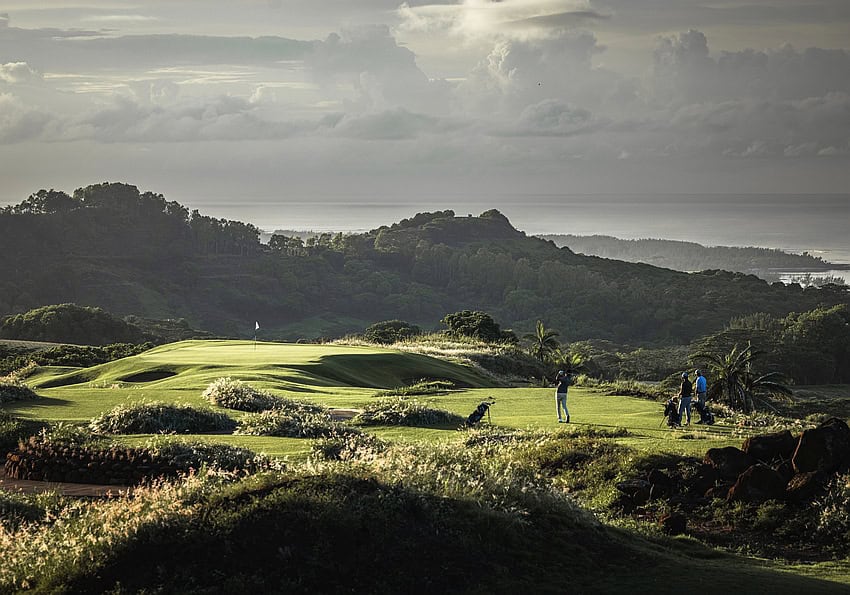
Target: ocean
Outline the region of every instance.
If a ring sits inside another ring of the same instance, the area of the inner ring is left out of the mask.
[[[385,199],[360,201],[346,197],[316,197],[306,200],[253,200],[245,202],[190,204],[205,214],[250,222],[267,231],[280,229],[331,232],[360,232],[391,224],[420,212],[453,209],[457,215],[477,214],[494,208],[506,215],[514,226],[530,235],[545,234],[608,235],[624,239],[657,238],[691,241],[705,245],[746,246],[776,248],[795,253],[806,251],[831,263],[850,264],[850,194],[761,195],[751,194],[729,195],[697,194],[663,195],[625,195],[534,194],[530,195],[497,195],[486,197],[433,197],[412,199],[404,202]]]

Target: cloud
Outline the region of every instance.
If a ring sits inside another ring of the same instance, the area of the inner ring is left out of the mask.
[[[850,54],[847,50],[811,48],[799,51],[788,45],[776,50],[760,51],[750,49],[734,52],[722,52],[716,57],[710,55],[708,42],[703,32],[691,30],[676,36],[660,38],[653,56],[653,81],[655,97],[660,101],[687,102],[713,100],[725,100],[744,97],[763,98],[798,99],[824,95],[831,92],[850,92]]]
[[[315,45],[312,52],[305,56],[304,64],[313,78],[324,90],[327,95],[344,101],[348,109],[355,111],[366,111],[405,107],[413,111],[438,112],[445,108],[448,101],[446,85],[440,81],[431,81],[418,66],[413,52],[399,45],[387,26],[376,25],[348,28],[328,36],[326,40]]]
[[[554,30],[574,27],[585,22],[605,19],[609,17],[593,9],[587,1],[577,0],[462,0],[458,3],[448,4],[430,4],[415,6],[405,3],[400,6],[397,12],[402,22],[399,28],[403,31],[431,32],[440,31],[471,38],[517,37],[522,38],[548,36]]]
[[[0,143],[9,144],[21,142],[38,138],[43,132],[50,120],[50,116],[27,106],[17,97],[7,93],[0,93]]]
[[[465,126],[459,122],[411,112],[399,108],[368,114],[344,117],[334,129],[335,134],[349,138],[368,140],[397,140],[412,139],[425,135],[432,135],[455,131]]]
[[[30,68],[26,62],[11,62],[4,64],[0,64],[0,82],[12,84],[24,83],[42,81],[41,75]]]
[[[565,137],[594,132],[599,130],[607,124],[606,120],[594,116],[589,110],[577,107],[556,99],[548,99],[535,104],[527,106],[522,112],[516,122],[511,127],[494,131],[496,136],[540,136]]]

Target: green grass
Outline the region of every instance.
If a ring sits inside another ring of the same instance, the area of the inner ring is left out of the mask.
[[[512,428],[557,428],[553,391],[546,388],[487,388],[492,382],[473,370],[432,357],[373,347],[303,344],[258,343],[256,349],[251,341],[185,341],[156,348],[142,354],[86,369],[42,368],[26,381],[44,398],[37,401],[5,404],[3,410],[25,419],[84,423],[118,405],[141,400],[175,402],[201,407],[209,405],[200,395],[210,382],[226,375],[279,396],[320,403],[330,407],[361,408],[374,401],[375,390],[399,387],[427,378],[452,380],[457,386],[472,386],[420,399],[465,418],[483,398],[495,397],[496,403],[491,409],[491,423]],[[569,405],[574,426],[626,427],[631,435],[617,440],[622,443],[649,452],[672,452],[700,456],[709,447],[740,443],[742,437],[721,424],[705,430],[671,430],[661,424],[661,405],[639,398],[602,395],[587,389],[571,387]],[[214,436],[214,439],[244,446],[276,456],[303,456],[310,448],[302,441],[284,438]],[[385,439],[440,441],[454,436],[455,429],[375,427],[368,430]],[[237,421],[244,413],[221,409]],[[146,382],[129,382],[143,375],[142,379],[171,375]]]
[[[850,566],[840,562],[813,566],[787,566],[721,554],[690,539],[641,538],[625,530],[571,524],[568,507],[556,513],[544,506],[529,518],[488,511],[468,501],[470,496],[428,486],[427,465],[418,479],[405,480],[403,471],[419,464],[416,456],[408,464],[399,459],[397,472],[373,478],[327,475],[317,479],[316,492],[300,493],[286,482],[263,510],[264,491],[256,501],[247,486],[244,497],[282,528],[299,515],[302,505],[316,506],[330,516],[324,534],[333,544],[334,523],[342,519],[357,536],[352,547],[378,543],[356,514],[349,515],[350,500],[334,495],[341,486],[367,490],[360,506],[377,519],[386,513],[394,521],[384,537],[397,541],[409,522],[408,508],[433,498],[420,520],[425,533],[439,529],[440,539],[411,539],[410,552],[421,552],[426,541],[435,549],[448,542],[458,552],[469,552],[509,535],[511,542],[487,552],[498,561],[486,571],[498,574],[517,559],[522,568],[514,582],[491,581],[488,586],[509,591],[524,582],[544,591],[562,591],[572,578],[583,592],[677,592],[686,580],[707,592],[725,592],[748,584],[777,593],[810,592],[840,592],[850,581]],[[43,398],[35,401],[7,403],[1,410],[24,419],[85,423],[114,406],[144,399],[207,406],[201,393],[213,379],[228,376],[279,396],[312,401],[331,407],[360,408],[375,401],[374,392],[407,385],[422,379],[448,379],[461,388],[419,398],[425,402],[465,417],[485,398],[497,399],[491,410],[492,424],[507,428],[554,430],[568,428],[557,424],[553,388],[499,388],[472,369],[422,355],[370,347],[260,343],[255,349],[251,341],[186,341],[156,348],[146,353],[86,369],[44,368],[26,380]],[[662,424],[662,404],[639,398],[603,395],[590,389],[571,387],[569,401],[572,422],[569,428],[627,429],[626,435],[612,440],[635,451],[634,458],[670,453],[701,457],[710,447],[740,444],[744,436],[737,429],[719,424],[705,429],[671,430]],[[296,462],[306,459],[314,441],[306,439],[215,434],[180,437],[243,447]],[[420,447],[419,442],[443,445],[443,457],[469,455],[457,430],[451,428],[377,427],[366,429],[383,440]],[[218,529],[236,542],[259,529],[251,510],[232,507],[232,524],[209,530],[204,520],[190,530],[205,544]],[[120,575],[124,564],[139,565],[136,556],[157,556],[156,551],[143,549],[104,562]],[[554,571],[549,545],[561,552],[573,547],[565,568],[580,561],[582,570]],[[180,559],[180,549],[188,546],[168,533],[157,543]],[[119,436],[115,439],[129,445],[143,445],[151,435]],[[182,573],[208,572],[202,555]],[[196,511],[203,520],[220,504],[213,500]],[[273,557],[280,546],[273,531],[266,536]],[[320,549],[303,559],[309,565],[323,559]],[[399,502],[400,510],[384,510],[387,502]],[[243,412],[217,409],[238,420]],[[298,505],[278,518],[279,512],[294,503]],[[490,492],[474,496],[489,503]],[[524,501],[517,511],[538,505]],[[468,539],[451,527],[459,527],[473,538]],[[350,572],[359,574],[356,555]],[[451,556],[431,561],[446,564]],[[445,468],[454,468],[447,457]]]

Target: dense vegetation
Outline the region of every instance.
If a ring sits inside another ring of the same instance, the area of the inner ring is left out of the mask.
[[[696,271],[716,269],[757,274],[761,276],[771,269],[786,269],[806,271],[832,270],[836,266],[810,254],[792,254],[776,249],[750,247],[704,246],[693,242],[659,239],[648,239],[626,240],[604,235],[583,236],[565,235],[542,235],[544,239],[550,240],[560,247],[567,247],[577,253],[630,262],[639,262],[680,271]]]
[[[100,184],[79,189],[71,196],[44,190],[0,214],[0,251],[8,257],[0,261],[0,312],[14,313],[45,304],[71,301],[98,305],[118,315],[184,319],[213,332],[249,336],[255,320],[262,320],[265,338],[334,335],[360,330],[373,321],[394,318],[430,326],[449,312],[483,310],[519,333],[530,331],[541,316],[567,341],[592,338],[629,343],[684,343],[722,328],[732,317],[761,312],[776,316],[850,301],[847,291],[833,286],[818,290],[766,283],[753,276],[712,270],[690,275],[669,270],[578,255],[539,238],[526,237],[495,210],[474,217],[455,217],[451,211],[426,213],[360,235],[322,234],[306,240],[274,235],[267,246],[259,243],[259,231],[252,225],[204,217],[158,195],[123,184]]]
[[[79,306],[71,303],[45,306],[34,309],[22,314],[4,317],[0,326],[0,338],[35,341],[70,343],[85,345],[104,345],[114,343],[140,343],[152,338],[135,325],[119,319],[99,308]]]

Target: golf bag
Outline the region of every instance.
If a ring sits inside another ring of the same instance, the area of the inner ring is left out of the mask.
[[[697,400],[695,404],[696,409],[700,415],[700,420],[696,423],[707,425],[713,425],[715,422],[715,418],[712,412],[709,410],[707,405]]]
[[[662,423],[666,420],[667,425],[670,427],[678,427],[680,424],[678,409],[678,400],[674,398],[671,398],[666,401],[664,406]]]
[[[495,399],[492,398],[481,402],[471,414],[467,418],[465,423],[466,427],[472,427],[480,423],[486,413],[488,416],[488,422],[489,420],[489,410],[491,405],[495,403]]]

